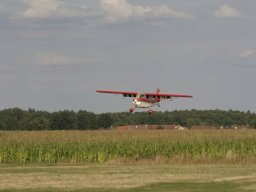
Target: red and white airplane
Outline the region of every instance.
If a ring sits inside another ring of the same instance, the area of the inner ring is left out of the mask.
[[[185,98],[192,98],[192,96],[191,95],[177,94],[166,94],[160,93],[160,90],[159,87],[155,93],[145,93],[141,94],[138,92],[117,91],[107,90],[96,90],[96,92],[101,93],[113,94],[117,95],[121,95],[124,97],[133,97],[136,99],[133,99],[133,104],[131,108],[129,110],[131,114],[136,108],[150,108],[154,106],[154,105],[158,105],[159,108],[160,106],[160,102],[165,100],[166,101],[170,101],[174,98],[180,98],[178,97]],[[151,115],[153,111],[150,109],[149,111],[148,109],[148,114]]]

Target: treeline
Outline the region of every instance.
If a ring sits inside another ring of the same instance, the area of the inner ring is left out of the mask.
[[[34,109],[24,110],[17,108],[10,109],[5,109],[0,111],[0,130],[85,130],[108,129],[112,127],[123,125],[138,125],[142,124],[155,125],[161,125],[172,124],[190,127],[203,125],[219,127],[243,126],[249,128],[256,128],[256,114],[249,111],[245,112],[235,111],[231,110],[227,111],[217,110],[192,110],[165,112],[155,112],[150,116],[145,112],[138,112],[131,114],[126,112],[95,114],[91,112],[81,110],[77,112],[67,110],[56,112],[37,111]]]

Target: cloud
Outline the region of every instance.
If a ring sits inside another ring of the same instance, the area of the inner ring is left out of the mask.
[[[77,17],[92,16],[95,14],[97,14],[96,11],[91,10],[86,7],[82,7],[68,4],[65,3],[61,0],[22,0],[23,3],[29,7],[25,10],[21,12],[17,13],[17,17],[32,19],[36,19],[55,18],[68,18]]]
[[[129,1],[125,0],[101,0],[100,4],[102,9],[106,12],[107,16],[107,20],[110,21],[114,22],[120,20],[132,19],[153,18],[175,18],[186,19],[191,17],[191,15],[181,12],[177,12],[173,10],[164,4],[159,5],[150,7],[148,6],[133,5],[127,2]]]
[[[12,18],[33,19],[39,20],[48,19],[73,18],[94,18],[105,21],[110,22],[115,22],[119,21],[133,19],[131,20],[148,19],[153,19],[164,18],[168,19],[173,18],[183,19],[187,19],[192,17],[191,15],[183,12],[179,12],[172,9],[164,4],[159,5],[155,6],[151,6],[133,5],[128,2],[128,0],[100,0],[100,8],[96,8],[92,9],[84,6],[74,5],[70,1],[58,0],[20,0],[27,8],[16,13],[16,15]]]
[[[240,59],[241,58],[246,58],[251,56],[256,55],[256,51],[254,50],[246,50],[242,52],[239,54]]]
[[[4,7],[1,3],[0,6],[0,13],[4,8]]]
[[[72,57],[67,56],[59,54],[53,53],[49,53],[51,54],[41,54],[37,55],[37,60],[41,65],[56,66],[61,66],[66,65],[77,64],[79,63],[78,60]]]
[[[23,0],[23,1],[29,8],[23,12],[20,13],[20,15],[26,18],[43,18],[48,17],[53,14],[55,13],[59,6],[59,4],[57,0],[39,0],[35,1],[31,0]]]
[[[233,18],[238,17],[240,16],[240,12],[234,8],[231,7],[227,5],[222,5],[219,9],[214,12],[214,16],[218,18]]]

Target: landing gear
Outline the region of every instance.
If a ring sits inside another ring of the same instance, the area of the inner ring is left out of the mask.
[[[130,108],[129,111],[131,113],[133,113],[134,109],[132,108]]]
[[[148,115],[150,115],[151,116],[153,112],[154,111],[150,109],[149,111],[148,109]]]

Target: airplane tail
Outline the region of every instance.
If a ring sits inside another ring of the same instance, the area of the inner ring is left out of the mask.
[[[156,93],[159,94],[160,93],[160,89],[158,88],[157,87]]]

